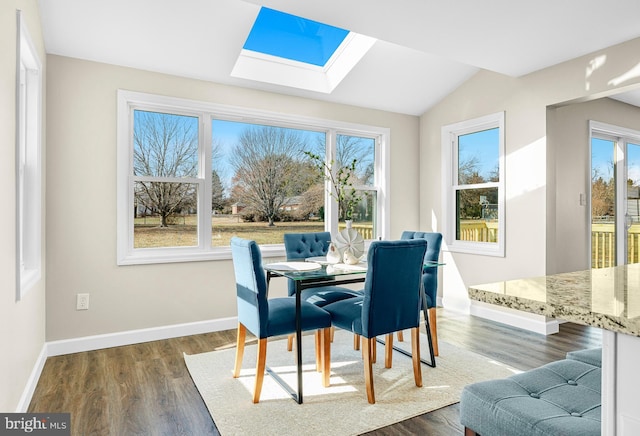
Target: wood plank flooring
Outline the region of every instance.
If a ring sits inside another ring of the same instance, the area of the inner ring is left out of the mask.
[[[48,358],[29,407],[29,412],[70,412],[73,435],[183,435],[198,436],[219,434],[184,364],[183,353],[192,354],[235,346],[235,330],[170,339]],[[601,334],[598,329],[568,323],[560,325],[560,333],[547,337],[485,320],[438,309],[438,333],[440,339],[524,370],[531,369],[552,361],[562,359],[568,351],[600,346]],[[387,436],[413,434],[427,434],[431,436],[462,434],[463,430],[459,423],[459,410],[456,404],[366,434]]]

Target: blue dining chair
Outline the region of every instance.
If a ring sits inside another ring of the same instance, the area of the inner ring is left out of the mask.
[[[232,237],[231,242],[232,255],[236,284],[238,317],[237,344],[233,378],[239,377],[242,363],[247,329],[258,338],[258,348],[253,402],[258,404],[265,372],[267,340],[270,337],[289,334],[296,331],[296,298],[287,297],[267,299],[267,283],[260,250],[255,241]],[[301,323],[302,331],[319,330],[323,378],[323,384],[327,387],[329,382],[330,350],[329,342],[331,318],[327,312],[317,306],[301,300]],[[316,350],[316,363],[318,360],[318,350]]]
[[[284,233],[284,243],[287,260],[303,260],[310,257],[326,256],[331,238],[330,232],[311,232],[307,233]],[[337,301],[362,295],[362,293],[344,287],[336,286],[325,286],[321,287],[316,287],[303,290],[301,296],[302,300],[306,301],[320,307]],[[295,283],[289,279],[288,288],[288,295],[295,295]],[[292,348],[293,336],[289,336],[287,348],[290,352]]]
[[[423,269],[422,280],[427,303],[429,322],[433,346],[434,355],[438,356],[437,324],[436,315],[438,284],[438,268],[434,267],[426,267]],[[424,258],[425,262],[438,262],[440,254],[442,239],[442,234],[437,232],[404,231],[401,236],[401,240],[423,239],[427,241],[427,251]]]
[[[419,332],[421,304],[420,285],[423,261],[427,246],[426,240],[418,240],[378,241],[371,242],[368,252],[368,267],[363,296],[342,300],[322,307],[331,314],[333,325],[350,331],[362,337],[364,361],[365,382],[368,401],[373,404],[375,400],[372,366],[374,347],[376,336],[386,335],[385,348],[385,367],[390,368],[392,364],[393,332],[411,328],[413,369],[416,387],[422,386],[422,378],[420,361]]]
[[[310,257],[326,256],[331,238],[330,232],[315,232],[311,233],[284,233],[284,243],[287,260],[303,260]],[[320,307],[341,300],[361,295],[358,291],[354,291],[344,287],[334,286],[325,286],[306,289],[302,291],[302,299]],[[290,280],[288,284],[288,295],[294,295],[295,291],[295,283]]]

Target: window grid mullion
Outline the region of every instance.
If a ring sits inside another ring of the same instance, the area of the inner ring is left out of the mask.
[[[199,220],[198,233],[199,246],[204,250],[210,250],[212,245],[211,235],[212,231],[211,221],[212,187],[212,118],[211,114],[205,113],[200,113],[200,139],[201,143],[199,145],[200,171],[199,175],[202,183],[199,191],[198,204],[198,216]]]

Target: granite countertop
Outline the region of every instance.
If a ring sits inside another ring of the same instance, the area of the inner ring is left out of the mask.
[[[640,337],[640,263],[622,266],[558,274],[541,277],[514,280],[471,286],[468,290],[469,297],[474,300],[582,324]]]

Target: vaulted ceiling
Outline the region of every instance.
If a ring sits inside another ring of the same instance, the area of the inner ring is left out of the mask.
[[[320,1],[280,0],[39,0],[46,49],[47,53],[78,58],[279,93],[415,115],[420,115],[481,69],[516,77],[640,36],[640,2],[636,0],[548,0],[526,1],[500,0],[324,0]],[[232,77],[231,72],[261,6],[267,7],[346,29],[378,39],[372,48],[330,94]]]

